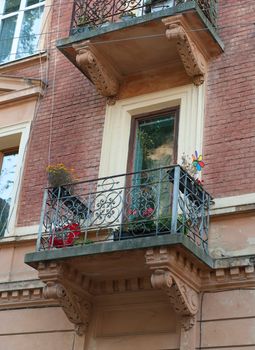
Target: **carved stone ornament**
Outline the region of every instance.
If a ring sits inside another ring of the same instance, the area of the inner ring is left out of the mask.
[[[151,281],[153,288],[158,289],[164,290],[170,299],[171,304],[176,312],[182,316],[181,323],[182,321],[182,326],[185,330],[189,330],[194,324],[195,320],[195,316],[198,310],[198,293],[173,274],[168,270],[159,269],[154,271],[151,277]]]
[[[43,292],[45,299],[56,299],[59,303],[68,318],[75,326],[76,333],[81,336],[86,332],[89,322],[91,310],[91,304],[69,290],[66,289],[62,284],[55,282],[48,282],[44,288]]]
[[[204,57],[196,45],[191,38],[181,20],[177,20],[173,21],[167,19],[162,21],[167,27],[166,34],[167,40],[176,40],[177,49],[186,71],[187,75],[191,77],[194,84],[197,86],[201,85],[204,81],[204,77],[206,70],[206,62]]]
[[[103,60],[92,45],[86,42],[85,44],[79,44],[73,46],[76,52],[76,61],[78,65],[83,72],[93,83],[100,94],[108,98],[108,103],[113,104],[116,99],[119,90],[120,84],[118,79],[114,70],[109,64],[109,63]]]

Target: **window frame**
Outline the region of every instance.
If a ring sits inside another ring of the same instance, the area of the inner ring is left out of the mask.
[[[136,149],[136,135],[139,122],[149,119],[157,118],[160,114],[161,117],[166,116],[170,113],[175,113],[174,132],[174,145],[173,164],[177,164],[178,145],[179,113],[180,107],[178,104],[174,107],[161,109],[153,112],[139,114],[132,117],[131,121],[130,132],[129,146],[128,157],[128,163],[127,168],[128,172],[135,172],[134,164]]]
[[[112,176],[118,174],[123,174],[127,172],[128,154],[131,124],[132,118],[137,115],[174,107],[180,105],[179,117],[178,138],[178,146],[177,163],[181,164],[183,154],[192,155],[196,149],[202,154],[203,144],[203,128],[205,104],[205,88],[204,84],[197,87],[192,84],[188,84],[183,86],[162,90],[147,94],[136,96],[116,101],[115,105],[107,106],[106,110],[101,151],[99,173],[99,177],[103,177]]]
[[[29,138],[31,123],[30,121],[26,121],[16,125],[12,125],[0,128],[0,142],[2,138],[6,139],[11,138],[15,135],[18,135],[19,142],[17,142],[17,145],[9,147],[8,146],[1,149],[1,152],[10,150],[19,149],[15,177],[13,191],[13,195],[11,199],[9,216],[8,219],[8,224],[4,234],[0,239],[1,240],[15,235],[15,230],[17,218],[17,212],[19,203],[18,199],[21,187],[21,181],[24,168],[24,159],[26,152],[27,145]]]
[[[3,161],[4,157],[4,156],[9,155],[16,153],[20,152],[19,151],[19,146],[14,146],[16,147],[13,147],[5,149],[0,149],[0,173],[1,175]]]
[[[22,52],[20,57],[16,57],[18,53],[18,48],[20,36],[20,34],[22,30],[22,25],[25,12],[33,9],[41,7],[45,7],[46,0],[39,2],[38,3],[33,5],[27,6],[26,5],[27,0],[21,0],[19,10],[6,14],[2,13],[4,12],[4,8],[7,0],[4,0],[0,5],[0,31],[1,33],[2,21],[5,19],[15,16],[17,16],[17,22],[16,22],[14,34],[10,53],[9,58],[2,61],[1,60],[1,55],[0,58],[0,65],[17,60],[25,58],[40,52],[40,38],[38,38],[37,49],[32,53],[26,53],[22,54]],[[40,31],[39,31],[41,35],[41,33],[43,21],[43,13],[44,9],[43,9],[41,18]]]
[[[4,157],[10,155],[15,155],[13,154],[19,155],[19,146],[14,146],[16,147],[13,147],[5,149],[1,149],[0,152],[0,177],[1,179],[1,175],[3,163]],[[11,207],[10,205],[10,209],[8,213],[6,224],[6,228],[8,227],[8,223],[11,212]],[[0,228],[0,239],[5,236],[5,231],[4,229],[2,236],[1,233],[1,226]],[[14,181],[13,188],[14,189],[15,187],[15,183]],[[15,179],[17,175],[15,171]],[[11,201],[12,203],[13,199],[11,196]],[[0,214],[0,220],[1,218],[1,212]],[[18,164],[18,161],[17,162]],[[17,164],[16,165],[17,167]],[[15,193],[14,194],[15,196]]]

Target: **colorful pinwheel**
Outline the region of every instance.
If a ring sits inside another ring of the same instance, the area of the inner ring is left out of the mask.
[[[192,155],[192,164],[196,169],[197,171],[201,171],[201,170],[205,165],[205,164],[202,160],[202,155],[198,155],[198,153],[199,152],[195,151],[195,155]]]

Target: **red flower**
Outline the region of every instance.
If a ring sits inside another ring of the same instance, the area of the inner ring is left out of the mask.
[[[80,227],[78,223],[71,223],[69,224],[64,224],[62,228],[58,229],[56,229],[55,234],[52,235],[49,240],[49,246],[52,246],[56,248],[60,248],[73,245],[74,241],[81,235]]]
[[[143,212],[143,217],[150,217],[154,212],[154,208],[150,208],[152,207],[148,208]]]
[[[137,215],[138,213],[139,212],[135,209],[130,209],[128,213],[130,215]]]

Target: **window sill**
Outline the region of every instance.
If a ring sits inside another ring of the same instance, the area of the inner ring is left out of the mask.
[[[1,64],[0,65],[0,71],[1,73],[4,72],[11,70],[14,68],[16,69],[20,69],[27,66],[33,65],[39,62],[44,62],[48,59],[48,55],[47,51],[42,51],[42,52],[19,59],[8,62]]]
[[[217,198],[214,199],[214,205],[211,209],[210,214],[211,217],[222,215],[226,215],[246,212],[253,211],[254,211],[255,207],[255,193],[251,193],[247,194],[236,196]]]
[[[20,235],[10,236],[4,236],[0,238],[0,246],[7,245],[13,245],[19,243],[23,243],[27,244],[29,242],[33,243],[34,246],[37,238],[37,233],[35,234],[30,234],[19,236]]]

